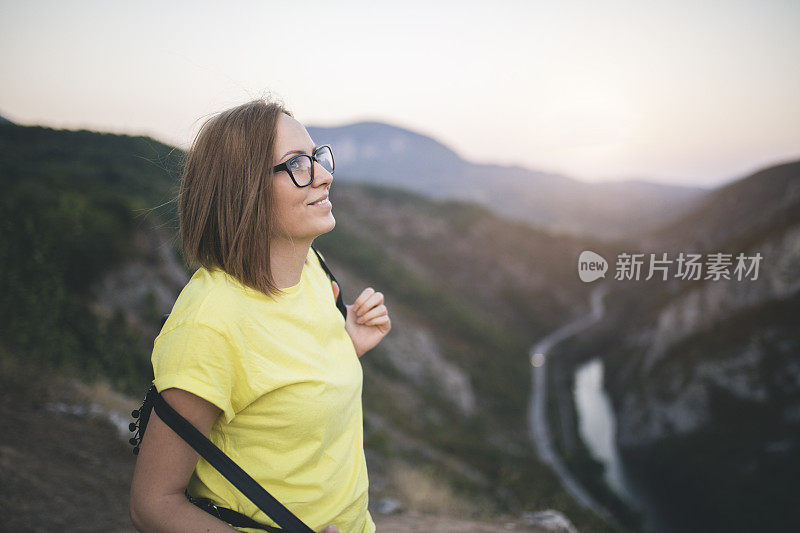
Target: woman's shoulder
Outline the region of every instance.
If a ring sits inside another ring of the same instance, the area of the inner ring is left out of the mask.
[[[192,324],[206,326],[224,333],[228,330],[231,322],[236,320],[237,313],[242,309],[244,295],[238,281],[224,271],[200,267],[192,276],[179,294],[162,329],[163,333],[185,324]]]

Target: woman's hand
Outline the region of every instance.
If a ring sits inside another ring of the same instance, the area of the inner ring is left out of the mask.
[[[370,287],[366,287],[352,305],[345,305],[347,309],[347,316],[345,328],[351,338],[359,358],[369,350],[376,346],[391,329],[391,322],[384,301],[383,294],[375,291]],[[340,290],[337,283],[332,281],[334,299],[338,298]]]
[[[329,525],[323,530],[318,533],[339,533],[339,530],[337,526],[333,525]]]

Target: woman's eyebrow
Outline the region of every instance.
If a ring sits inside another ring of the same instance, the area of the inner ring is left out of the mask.
[[[294,149],[287,152],[281,157],[281,159],[285,158],[288,155],[294,153],[302,154],[306,154],[309,155],[307,153],[301,150]],[[315,146],[312,150],[311,153],[313,153],[319,147]]]

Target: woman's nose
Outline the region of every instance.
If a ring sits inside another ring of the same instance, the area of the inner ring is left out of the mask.
[[[315,161],[314,163],[316,166],[314,173],[314,181],[318,184],[329,183],[333,181],[333,175],[323,166],[319,163]]]

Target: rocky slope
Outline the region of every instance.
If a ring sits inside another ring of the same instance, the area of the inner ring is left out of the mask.
[[[583,343],[604,348],[608,386],[617,416],[619,446],[662,500],[686,515],[699,531],[762,530],[780,531],[800,527],[800,514],[792,504],[794,480],[800,469],[800,328],[800,163],[789,163],[765,169],[714,192],[697,210],[657,232],[642,236],[648,245],[636,252],[667,254],[674,260],[680,252],[705,254],[728,253],[734,261],[739,253],[762,256],[756,280],[753,272],[739,280],[730,268],[731,279],[613,281],[609,300],[609,318]]]

